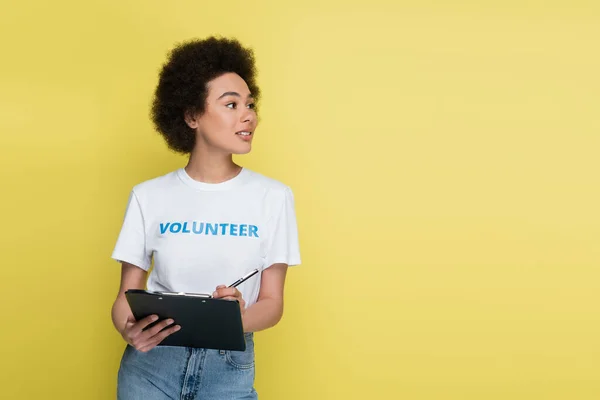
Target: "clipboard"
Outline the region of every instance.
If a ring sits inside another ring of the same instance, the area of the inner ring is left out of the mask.
[[[246,347],[239,301],[235,300],[216,299],[207,294],[176,293],[170,292],[154,292],[141,289],[129,289],[124,293],[136,320],[140,320],[150,315],[158,315],[158,321],[149,325],[147,329],[162,320],[172,318],[181,329],[166,337],[158,346],[178,346],[224,350],[244,351]]]

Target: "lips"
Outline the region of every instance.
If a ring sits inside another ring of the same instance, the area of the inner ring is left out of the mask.
[[[253,140],[253,132],[251,131],[238,131],[240,132],[236,132],[236,134],[241,140],[246,142],[249,143]]]

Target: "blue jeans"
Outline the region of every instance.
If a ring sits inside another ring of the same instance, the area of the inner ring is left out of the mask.
[[[122,400],[151,400],[166,399],[189,400],[257,400],[257,394],[253,386],[255,374],[253,333],[245,333],[246,350],[242,352],[170,346],[157,346],[145,354],[128,345],[123,355],[118,375],[117,399]]]

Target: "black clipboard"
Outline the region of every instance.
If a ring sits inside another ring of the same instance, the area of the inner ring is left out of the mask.
[[[157,322],[171,317],[181,329],[166,337],[158,346],[179,346],[225,350],[244,351],[246,347],[239,301],[235,300],[214,299],[209,295],[177,293],[155,292],[139,289],[129,289],[124,293],[136,320],[140,320],[150,315],[158,315],[159,318]]]

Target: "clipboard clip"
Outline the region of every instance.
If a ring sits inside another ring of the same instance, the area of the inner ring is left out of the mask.
[[[159,291],[155,291],[151,293],[160,295],[175,296],[182,296],[195,297],[208,298],[212,298],[212,295],[203,293],[199,293],[179,292]]]

